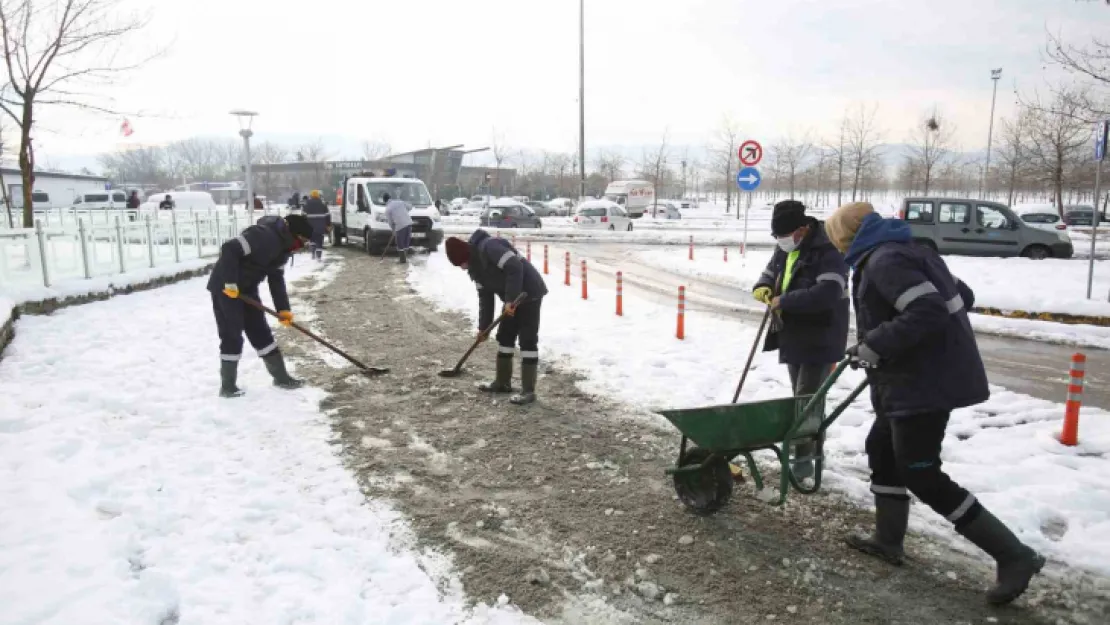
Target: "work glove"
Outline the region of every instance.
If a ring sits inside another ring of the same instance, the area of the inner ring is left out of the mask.
[[[769,306],[772,300],[772,288],[764,286],[756,288],[753,292],[754,299]]]
[[[864,343],[861,342],[848,348],[845,353],[849,360],[849,365],[854,369],[864,368],[867,369],[873,369],[878,368],[881,358],[877,353]]]
[[[513,303],[506,302],[503,307],[503,314],[507,317],[512,317],[515,315],[516,307]]]
[[[287,327],[291,327],[293,323],[294,317],[293,312],[286,310],[278,312],[279,321],[283,326]]]
[[[223,293],[228,297],[233,299],[237,299],[240,295],[240,291],[238,285],[234,283],[226,283],[223,289]]]

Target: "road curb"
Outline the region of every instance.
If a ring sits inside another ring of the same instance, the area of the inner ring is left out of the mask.
[[[1037,321],[1048,321],[1072,325],[1089,325],[1103,327],[1110,327],[1110,316],[1099,316],[1073,315],[1064,313],[1044,312],[1033,312],[1018,310],[1006,310],[988,307],[974,307],[971,312],[984,315],[1015,319],[1021,319]]]

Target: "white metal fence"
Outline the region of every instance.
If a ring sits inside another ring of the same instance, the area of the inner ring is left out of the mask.
[[[34,229],[0,229],[0,285],[16,287],[51,286],[67,280],[86,279],[176,263],[191,259],[217,256],[223,241],[239,234],[251,218],[242,210],[229,214],[227,210],[142,212],[136,211],[77,211],[62,209],[37,212]],[[263,215],[256,210],[255,218]]]

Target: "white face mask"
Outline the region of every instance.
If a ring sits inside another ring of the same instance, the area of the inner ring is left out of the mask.
[[[798,243],[794,241],[793,235],[777,238],[777,245],[784,253],[789,253],[797,249]]]

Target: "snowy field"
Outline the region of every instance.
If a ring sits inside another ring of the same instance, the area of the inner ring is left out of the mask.
[[[404,518],[385,504],[367,500],[334,451],[329,419],[316,408],[324,393],[311,388],[291,393],[273,389],[259,359],[248,346],[240,374],[249,398],[232,401],[217,399],[218,342],[203,277],[175,285],[17,321],[18,334],[0,364],[0,623],[196,625],[261,623],[381,624],[504,623],[532,622],[510,606],[468,608],[447,558],[414,550]],[[311,263],[298,263],[291,276],[301,274]]]
[[[1032,398],[993,386],[991,399],[979,406],[954,412],[945,443],[944,462],[954,478],[977,494],[983,502],[1031,544],[1060,562],[1110,575],[1110,413],[1084,407],[1078,448],[1061,447],[1052,437],[1061,425],[1064,405]],[[581,300],[577,274],[568,288],[552,276],[544,306],[545,319],[580,319],[579,323],[550,323],[540,327],[542,357],[589,376],[582,384],[589,391],[618,398],[643,409],[719,404],[730,401],[756,330],[754,326],[688,310],[685,341],[675,340],[675,308],[651,303],[625,288],[624,317],[614,316],[615,293],[609,285],[591,284],[589,301]],[[872,417],[868,403],[859,400],[832,428],[827,448],[831,461],[829,484],[867,506],[871,500],[864,443]],[[445,309],[465,312],[476,319],[477,301],[473,284],[442,255],[431,255],[425,265],[412,267],[409,281],[420,294]],[[743,399],[779,398],[790,394],[787,372],[774,354],[758,354]],[[972,549],[943,519],[919,505],[912,521],[916,529],[932,533],[965,550]],[[844,397],[863,375],[849,370],[831,392],[833,402]],[[646,417],[663,427],[670,427],[662,417]]]

